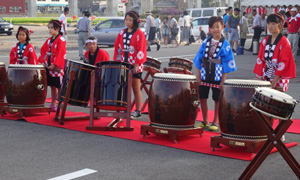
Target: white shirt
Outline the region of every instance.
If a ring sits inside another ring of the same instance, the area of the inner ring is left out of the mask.
[[[65,29],[67,30],[67,19],[64,13],[60,15],[62,16],[59,17],[59,21],[63,23],[62,24],[63,24],[65,25]],[[62,26],[61,31],[63,34],[64,32],[64,30],[63,25]]]
[[[183,17],[185,21],[185,25],[186,27],[190,27],[191,17],[192,16],[186,15]]]
[[[299,13],[295,16],[298,17],[300,18],[300,13]]]
[[[261,18],[258,13],[257,13],[254,18],[253,25],[253,27],[259,25],[260,28],[262,25]]]
[[[185,26],[184,25],[184,21],[183,17],[180,17],[178,20],[178,25],[181,27]]]

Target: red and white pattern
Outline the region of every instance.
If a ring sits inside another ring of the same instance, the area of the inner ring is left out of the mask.
[[[247,7],[249,8],[245,8],[247,9],[245,10],[247,14],[250,14],[252,12],[252,8],[251,7]]]
[[[211,87],[214,88],[219,88],[219,85],[215,84],[208,83],[204,82],[201,82],[200,85],[205,86]]]
[[[289,84],[289,80],[287,79],[279,79],[276,84],[276,87],[282,87],[283,89],[283,91],[287,91]],[[270,81],[272,84],[273,79],[271,79]]]
[[[26,48],[23,53],[23,57],[24,61],[26,59],[25,64],[38,64],[38,60],[35,52],[33,47],[29,42]],[[20,63],[18,59],[19,59],[17,51],[18,51],[18,43],[16,43],[13,47],[10,53],[10,64],[18,64]]]

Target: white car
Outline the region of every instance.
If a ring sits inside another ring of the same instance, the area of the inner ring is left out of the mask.
[[[200,36],[200,32],[199,28],[201,25],[203,29],[206,34],[206,36],[209,31],[209,27],[208,22],[209,17],[201,17],[193,19],[193,31],[195,39],[196,39]]]

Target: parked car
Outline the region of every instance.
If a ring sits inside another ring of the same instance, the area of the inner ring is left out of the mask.
[[[97,44],[100,45],[104,45],[113,46],[117,37],[118,33],[123,29],[127,27],[126,26],[124,22],[124,18],[120,18],[113,18],[105,20],[97,24],[91,31],[91,35],[96,37],[98,40]],[[144,33],[143,23],[140,23],[140,28]]]
[[[197,18],[193,19],[193,29],[194,37],[197,38],[200,36],[200,32],[199,27],[202,26],[205,33],[207,34],[209,31],[208,21],[209,17],[199,17],[201,18]]]
[[[9,23],[1,17],[0,18],[0,33],[3,33],[1,34],[6,33],[8,35],[12,35],[13,29],[13,25]]]

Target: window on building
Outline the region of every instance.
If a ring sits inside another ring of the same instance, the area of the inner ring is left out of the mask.
[[[22,10],[22,8],[20,7],[10,7],[9,12],[21,12]]]
[[[6,12],[6,7],[0,6],[0,12]]]
[[[50,0],[54,2],[56,2],[61,0]]]

